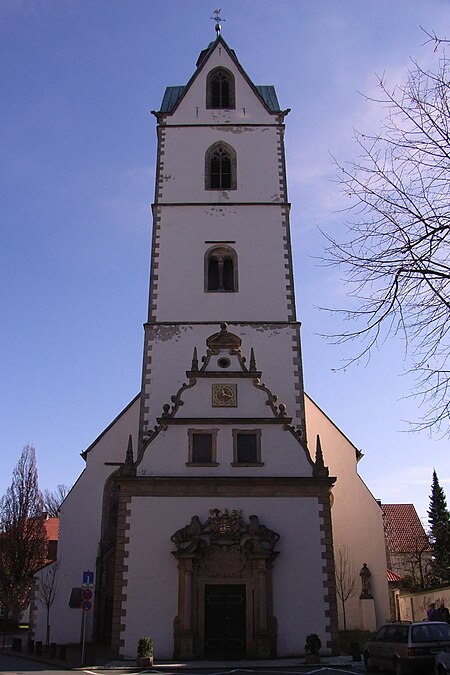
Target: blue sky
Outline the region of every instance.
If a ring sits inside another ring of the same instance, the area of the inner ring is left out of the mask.
[[[433,466],[450,498],[450,457],[448,440],[408,433],[406,421],[419,415],[418,400],[405,399],[412,385],[401,343],[392,338],[366,364],[338,370],[351,349],[329,345],[319,334],[339,330],[339,319],[317,310],[318,306],[343,304],[348,290],[336,271],[317,264],[325,244],[319,228],[337,236],[343,229],[342,198],[334,181],[336,174],[331,155],[344,162],[356,155],[352,129],[373,131],[383,113],[381,107],[366,102],[360,93],[376,92],[376,72],[393,84],[404,81],[412,57],[428,67],[438,59],[419,27],[444,32],[450,25],[450,3],[446,0],[279,0],[223,0],[218,4],[205,0],[4,0],[0,1],[1,104],[0,113],[0,285],[1,338],[0,361],[0,449],[2,460],[0,494],[4,494],[23,446],[32,442],[36,447],[41,489],[73,483],[84,465],[79,455],[139,390],[147,297],[155,157],[155,121],[149,111],[159,108],[165,86],[187,83],[199,53],[215,36],[211,14],[216,7],[222,7],[224,37],[255,84],[275,84],[282,108],[293,108],[287,119],[286,143],[298,317],[301,321],[306,390],[365,455],[358,470],[376,497],[385,502],[414,502],[421,518],[427,511]]]

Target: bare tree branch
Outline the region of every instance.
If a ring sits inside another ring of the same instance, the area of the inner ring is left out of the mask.
[[[450,433],[449,417],[450,289],[450,88],[449,61],[445,57],[440,59],[436,72],[424,70],[415,62],[406,84],[389,90],[382,77],[378,81],[380,97],[374,100],[387,110],[382,130],[374,135],[354,133],[360,154],[352,163],[337,163],[342,190],[353,203],[344,211],[348,218],[346,239],[340,242],[328,235],[324,263],[336,266],[343,271],[356,307],[339,311],[345,320],[354,321],[354,329],[330,336],[335,342],[360,341],[360,347],[350,363],[368,355],[391,335],[399,335],[404,342],[410,370],[416,375],[415,395],[419,395],[425,411],[422,419],[414,423],[413,428]],[[426,33],[430,39],[437,40],[436,35]]]
[[[350,557],[349,548],[347,545],[341,545],[338,549],[335,558],[336,591],[341,603],[343,616],[344,630],[347,630],[346,617],[346,602],[357,593],[357,586],[358,576],[356,568]]]
[[[14,470],[11,485],[0,502],[0,599],[5,609],[5,622],[8,617],[17,618],[20,613],[28,605],[31,586],[31,574],[45,562],[47,550],[47,538],[43,515],[43,507],[42,496],[39,490],[34,446],[26,445],[23,450],[18,463]]]
[[[71,488],[64,484],[58,484],[55,490],[51,491],[48,489],[44,490],[43,500],[44,502],[44,510],[49,517],[59,517],[59,510],[62,503],[69,492]]]
[[[58,587],[58,575],[60,567],[60,561],[54,561],[48,565],[45,569],[41,571],[39,582],[39,589],[38,593],[40,602],[46,609],[46,646],[48,647],[50,643],[50,614],[51,608],[55,600]]]

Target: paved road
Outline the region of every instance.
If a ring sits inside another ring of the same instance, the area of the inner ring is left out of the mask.
[[[198,668],[191,670],[182,669],[186,675],[305,675],[347,675],[351,673],[365,673],[364,665],[354,663],[351,669],[332,667],[328,667],[324,665],[304,667],[289,667],[276,669],[272,668],[222,668],[215,670],[211,668],[206,669]],[[0,654],[0,675],[21,675],[25,673],[38,672],[42,675],[51,675],[66,674],[70,670],[59,667],[53,667],[49,665],[22,658],[20,656]],[[145,673],[153,675],[180,675],[180,669],[171,671],[166,668],[160,670],[156,667],[147,671],[125,669],[121,670],[116,668],[112,670],[97,668],[90,670],[86,667],[85,669],[77,669],[77,672],[89,675],[144,675]]]
[[[18,674],[32,672],[38,672],[42,674],[48,673],[52,675],[56,675],[56,673],[64,673],[67,675],[67,670],[59,670],[45,664],[40,663],[14,656],[0,654],[0,674]]]

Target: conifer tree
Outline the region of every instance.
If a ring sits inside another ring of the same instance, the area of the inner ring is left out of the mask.
[[[450,581],[450,515],[447,506],[446,497],[443,489],[440,485],[436,471],[433,471],[432,492],[430,498],[430,506],[428,512],[428,520],[430,527],[430,532],[433,548],[433,572],[438,581]]]

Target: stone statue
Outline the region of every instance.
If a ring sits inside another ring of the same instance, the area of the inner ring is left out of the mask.
[[[370,571],[366,563],[363,563],[363,566],[360,571],[361,582],[362,586],[361,590],[360,599],[368,599],[372,598],[370,579],[371,575]]]
[[[182,550],[186,552],[191,552],[202,546],[206,545],[206,543],[202,538],[202,526],[198,515],[192,516],[190,524],[178,530],[171,536],[171,540],[175,543],[177,550]]]
[[[270,551],[274,549],[275,545],[279,539],[280,535],[267,527],[260,524],[259,519],[257,515],[249,515],[249,524],[247,530],[247,535],[245,544],[246,548],[253,550],[253,552],[258,552],[260,550]]]

